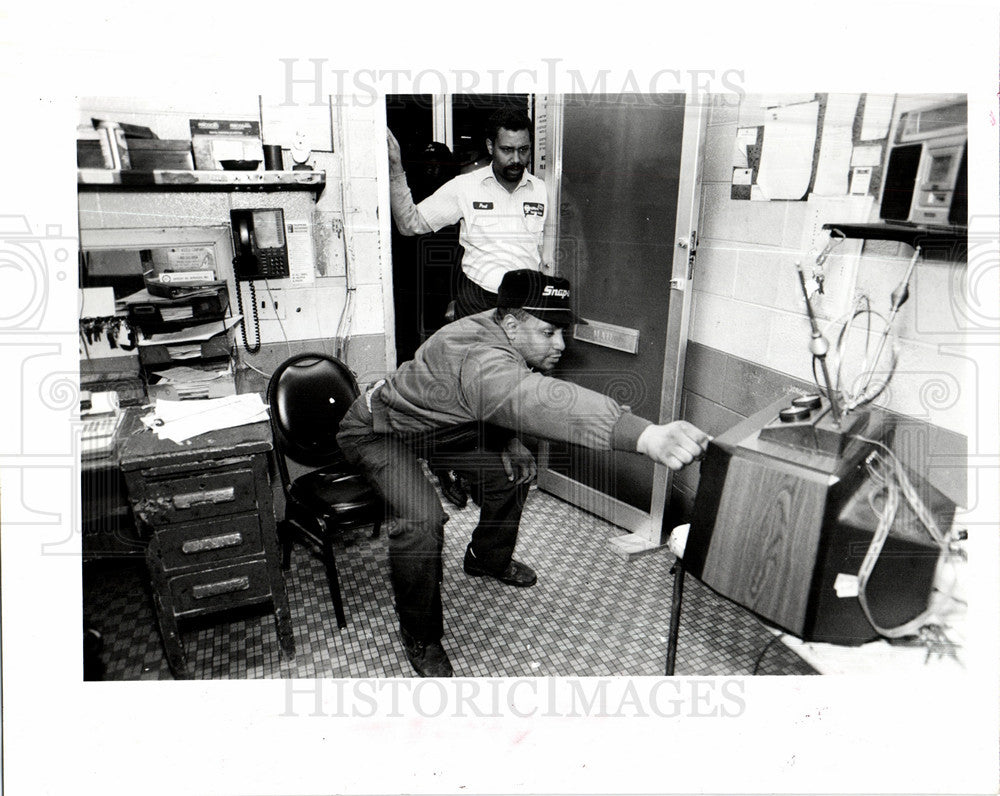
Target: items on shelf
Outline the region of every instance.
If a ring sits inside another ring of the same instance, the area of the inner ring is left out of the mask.
[[[242,321],[242,316],[228,317],[228,292],[224,286],[201,286],[182,290],[181,294],[172,298],[154,295],[146,288],[121,299],[131,323],[138,331],[138,357],[149,398],[188,399],[205,399],[233,395],[236,391],[233,363],[234,349],[232,330]]]

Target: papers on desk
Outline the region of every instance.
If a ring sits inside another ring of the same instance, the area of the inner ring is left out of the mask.
[[[156,374],[161,381],[171,383],[192,383],[203,382],[231,376],[232,371],[228,364],[222,368],[198,368],[187,366],[177,366],[162,370],[157,370]]]
[[[268,420],[268,411],[259,394],[251,393],[215,399],[179,401],[157,399],[152,413],[142,418],[143,424],[163,439],[169,439],[179,443],[197,435],[209,432]]]
[[[206,341],[225,330],[229,330],[242,320],[242,315],[222,319],[223,329],[220,329],[220,322],[216,321],[190,326],[177,331],[154,334],[147,338],[139,340],[138,346],[146,346],[167,345],[171,347],[186,343],[190,344],[199,343]]]

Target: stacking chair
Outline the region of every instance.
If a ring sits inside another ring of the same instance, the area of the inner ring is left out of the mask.
[[[336,442],[340,422],[359,392],[356,380],[345,364],[337,358],[322,354],[309,353],[294,356],[283,362],[272,375],[267,389],[277,462],[285,498],[285,516],[278,526],[283,568],[288,569],[293,542],[302,540],[318,552],[325,565],[338,625],[342,629],[346,623],[333,547],[334,538],[346,530],[373,525],[372,538],[378,536],[384,514],[384,502],[358,470],[346,461]]]

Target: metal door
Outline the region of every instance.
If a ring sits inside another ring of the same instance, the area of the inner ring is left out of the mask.
[[[579,314],[590,322],[569,345],[559,369],[559,376],[609,395],[655,423],[677,418],[690,303],[690,280],[696,232],[699,151],[705,127],[705,109],[681,95],[599,97],[568,95],[545,99],[545,177],[558,191],[559,212],[552,248],[556,269],[574,285]],[[597,452],[577,446],[551,443],[541,449],[540,487],[634,532],[636,541],[656,546],[664,539],[662,527],[670,481],[668,469],[635,454]]]

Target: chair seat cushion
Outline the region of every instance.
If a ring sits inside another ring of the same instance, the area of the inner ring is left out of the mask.
[[[340,514],[344,515],[368,510],[380,504],[380,499],[367,481],[359,474],[345,471],[340,467],[333,466],[320,469],[301,476],[291,485],[291,494],[292,498],[320,514]]]

